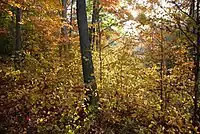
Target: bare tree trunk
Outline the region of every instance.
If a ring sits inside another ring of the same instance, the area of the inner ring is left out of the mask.
[[[99,68],[100,82],[100,91],[103,87],[103,72],[102,74],[103,66],[102,53],[101,39],[101,35],[100,26],[97,27],[99,27],[98,43],[99,47],[99,63],[100,61],[99,66],[100,70]],[[97,24],[99,25],[99,23]]]
[[[67,28],[65,24],[67,21],[67,6],[66,6],[67,4],[67,0],[62,0],[62,14],[61,18],[62,16],[62,21],[64,24],[64,25],[61,29],[62,39],[61,43],[59,47],[59,53],[61,58],[62,56],[63,50],[65,54],[66,52],[69,48],[69,46],[67,45],[69,45],[67,41],[68,37],[66,36],[68,36],[67,32]]]
[[[15,54],[15,44],[16,46],[15,39],[15,33],[16,35],[15,30],[15,20],[14,15],[11,16],[11,20],[10,29],[11,33],[12,37],[11,35],[12,39],[12,54]],[[11,9],[12,13],[13,14],[14,14],[14,10],[16,10],[12,7]]]
[[[98,99],[97,90],[96,92],[97,87],[95,78],[94,73],[94,69],[92,59],[91,47],[89,39],[88,28],[87,16],[86,11],[86,5],[85,0],[77,0],[77,15],[78,25],[80,40],[81,54],[82,64],[84,83],[86,84],[86,88],[90,91],[87,92],[87,96],[89,97],[88,104],[92,106],[98,106]]]
[[[93,9],[92,20],[92,24],[90,32],[90,37],[91,35],[90,40],[91,38],[92,49],[94,48],[95,42],[97,46],[98,41],[96,41],[96,32],[97,28],[96,27],[99,17],[99,0],[93,0]]]
[[[161,106],[161,111],[165,110],[164,109],[165,102],[164,95],[164,82],[165,68],[165,63],[164,48],[163,34],[163,30],[164,30],[162,26],[161,25],[160,31],[161,29],[160,37],[161,35],[160,46],[160,50],[161,54],[160,61],[160,92]],[[163,25],[163,23],[160,24]]]
[[[196,55],[194,63],[195,67],[195,80],[194,95],[194,125],[197,126],[198,126],[199,122],[199,109],[198,105],[199,99],[199,86],[200,82],[199,79],[200,73],[199,75],[200,71],[199,67],[200,59],[200,25],[199,20],[200,22],[199,17],[199,4],[200,4],[199,0],[197,0],[196,5],[196,24],[198,28],[197,27],[196,34],[197,38],[196,45]]]
[[[21,52],[21,22],[22,10],[21,8],[17,8],[16,11],[16,42],[14,50],[15,48],[15,65],[16,69],[19,69],[20,67],[20,60],[21,56],[20,58]]]
[[[96,20],[97,26],[96,30],[97,34],[96,45],[96,50],[99,51],[100,51],[100,46],[101,48],[100,44],[101,45],[100,41],[101,43],[100,38],[101,38],[100,35],[101,37],[100,24],[100,4],[99,0],[97,0],[97,11]]]
[[[70,15],[70,26],[72,26],[73,16],[73,6],[74,0],[71,0],[71,4]],[[72,27],[70,27],[70,32],[69,30],[70,37],[72,34]]]

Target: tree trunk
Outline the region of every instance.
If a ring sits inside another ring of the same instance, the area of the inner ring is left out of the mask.
[[[163,95],[163,91],[164,93],[163,88],[164,90],[163,85],[164,70],[164,55],[163,40],[163,28],[162,27],[160,28],[161,32],[161,39],[160,50],[161,54],[160,63],[160,92],[161,106],[161,111],[163,111],[164,102]]]
[[[96,80],[95,80],[93,64],[92,59],[91,47],[89,39],[88,28],[87,16],[86,11],[86,5],[85,0],[77,0],[77,15],[78,25],[80,40],[81,54],[82,64],[84,83],[86,84],[86,88],[90,91],[87,92],[87,96],[89,97],[88,103],[93,106],[97,106],[98,102],[98,97],[96,89],[97,89]]]
[[[66,25],[65,25],[61,28],[62,39],[63,39],[60,47],[59,48],[60,57],[62,57],[62,53],[64,50],[64,54],[69,48],[67,41],[67,29]],[[62,16],[62,21],[64,24],[67,22],[67,10],[66,3],[67,5],[67,0],[62,0],[62,14],[61,18]]]
[[[64,52],[66,52],[69,48],[67,41],[67,29],[66,25],[64,25],[61,31],[62,31],[62,35],[64,39],[65,43],[64,41]],[[67,9],[66,4],[67,6],[67,0],[62,0],[62,9],[63,7],[62,14],[63,22],[66,23],[67,21]]]
[[[101,46],[100,39],[101,38],[100,35],[101,37],[100,33],[101,35],[100,31],[101,33],[100,28],[100,14],[99,16],[100,12],[100,4],[99,0],[97,0],[97,11],[96,20],[97,26],[96,30],[97,34],[96,45],[96,50],[99,51],[100,51],[100,44]]]
[[[96,46],[97,51],[98,49],[98,41],[99,43],[98,38],[99,37],[95,37],[97,36],[96,32],[98,32],[99,27],[97,26],[100,26],[96,24],[99,23],[99,3],[100,5],[99,0],[93,0],[93,8],[92,21],[92,25],[90,31],[90,41],[92,44],[92,49],[94,49],[95,44]]]
[[[70,26],[72,26],[73,16],[73,6],[74,0],[71,0],[71,4],[70,15]],[[70,27],[70,33],[69,31],[71,37],[72,33],[72,27]]]
[[[196,24],[198,28],[197,27],[196,34],[197,38],[196,45],[196,57],[194,62],[195,68],[195,80],[194,95],[194,125],[197,126],[198,126],[199,122],[199,109],[198,105],[199,99],[199,86],[200,82],[199,79],[200,73],[199,75],[200,71],[199,67],[200,59],[200,25],[199,20],[200,22],[199,17],[199,4],[200,4],[199,0],[196,3]]]
[[[20,58],[21,52],[21,20],[22,10],[21,8],[17,8],[16,11],[16,37],[15,52],[15,68],[18,69],[20,68],[20,62],[21,56]]]
[[[94,45],[95,41],[95,33],[96,29],[95,31],[96,28],[95,28],[97,13],[97,0],[93,0],[93,9],[92,20],[92,24],[90,34],[91,38],[90,36],[92,47],[93,49],[94,47],[95,43]]]
[[[67,21],[67,6],[66,8],[67,1],[66,0],[62,0],[62,18],[64,23],[68,22]],[[64,25],[62,28],[62,34],[65,36],[67,36],[67,27]]]

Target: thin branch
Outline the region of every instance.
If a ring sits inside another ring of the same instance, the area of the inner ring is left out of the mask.
[[[185,33],[183,29],[182,29],[180,24],[177,24],[179,28],[180,31],[181,29],[181,31],[186,37],[194,47],[198,47],[196,45],[189,36]]]
[[[182,10],[178,4],[174,1],[169,2],[173,4],[174,4],[180,11],[186,15],[192,20],[195,22],[196,22],[196,20],[186,12]]]
[[[178,25],[179,30],[181,30],[181,31],[186,37],[189,41],[194,47],[198,47],[196,45],[192,40],[181,27],[181,25],[177,23],[174,23]],[[176,5],[180,11],[187,15],[188,16],[194,21],[196,22],[196,20],[195,20],[189,15],[180,8],[177,3],[173,2],[170,2]],[[165,9],[161,7],[166,13],[167,13]],[[175,16],[173,16],[169,14],[168,13],[169,16],[173,17]]]

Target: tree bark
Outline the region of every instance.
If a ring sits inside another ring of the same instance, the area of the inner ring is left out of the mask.
[[[20,62],[21,48],[21,22],[22,10],[21,8],[17,8],[16,11],[16,42],[14,50],[15,48],[15,68],[18,69],[20,68]]]
[[[95,34],[96,28],[95,28],[97,13],[97,0],[93,0],[93,7],[92,20],[92,24],[91,29],[90,33],[91,31],[90,35],[91,37],[90,36],[92,47],[93,48],[94,48],[95,38]]]
[[[72,26],[73,16],[73,6],[74,0],[71,0],[71,4],[70,15],[70,26]],[[72,27],[70,27],[70,31],[69,32],[71,37],[72,35]]]
[[[99,25],[97,25],[97,23],[99,24],[99,3],[100,5],[99,0],[93,0],[93,6],[92,21],[92,25],[90,31],[90,41],[92,44],[92,49],[94,49],[95,44],[96,46],[97,51],[99,49],[98,46],[99,48],[98,43],[99,43],[98,38],[96,32],[99,32]]]
[[[87,93],[87,95],[89,98],[88,102],[90,105],[97,106],[98,102],[98,96],[96,91],[97,87],[95,78],[94,74],[94,70],[92,58],[91,47],[89,39],[88,26],[86,10],[86,4],[85,0],[77,0],[77,15],[79,34],[80,40],[81,54],[82,64],[84,83],[86,84],[86,88],[90,90]]]
[[[67,43],[67,29],[66,25],[64,25],[61,30],[62,36],[64,40],[64,47],[63,45],[64,49],[64,51],[65,53],[67,49],[68,51],[69,47]],[[64,24],[67,22],[67,9],[66,4],[67,6],[67,0],[62,0],[62,20]]]
[[[194,64],[195,66],[195,80],[194,95],[194,120],[193,122],[195,126],[198,126],[199,122],[199,109],[198,105],[199,101],[199,92],[200,94],[199,89],[200,91],[199,87],[200,81],[199,82],[200,73],[199,75],[200,71],[199,67],[200,61],[200,24],[199,20],[200,22],[199,17],[199,4],[200,4],[199,0],[196,3],[196,24],[198,28],[197,29],[196,31],[195,29],[197,38],[196,45],[196,51]]]
[[[67,22],[67,6],[66,8],[67,1],[66,0],[62,0],[62,9],[63,7],[62,12],[62,16],[63,22]],[[67,27],[64,25],[62,29],[63,36],[64,34],[66,37],[67,33]]]
[[[22,12],[21,8],[17,8],[16,17],[16,43],[15,50],[17,51],[21,51],[21,23],[20,25],[21,20],[21,16]]]
[[[164,90],[163,85],[164,70],[164,55],[163,40],[163,28],[162,27],[160,28],[161,32],[161,39],[160,50],[161,54],[160,65],[160,92],[161,106],[161,111],[163,111],[164,102],[163,95],[163,91],[164,93],[163,88]]]

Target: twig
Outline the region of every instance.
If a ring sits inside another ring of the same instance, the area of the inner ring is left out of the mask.
[[[195,22],[196,22],[196,20],[186,12],[182,10],[178,4],[174,1],[169,2],[173,4],[180,10],[180,11],[186,15]]]

